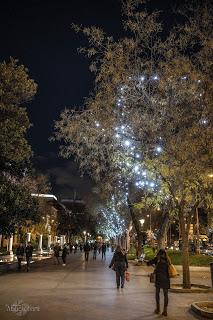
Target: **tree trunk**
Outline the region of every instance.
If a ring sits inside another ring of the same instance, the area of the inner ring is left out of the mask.
[[[137,255],[138,260],[139,259],[142,253],[143,240],[143,236],[141,232],[137,235],[138,237],[138,242]]]
[[[127,201],[129,210],[132,220],[134,226],[137,234],[138,241],[138,245],[136,249],[137,251],[137,258],[139,258],[140,257],[142,253],[143,237],[143,236],[140,223],[136,216],[129,198],[127,198]]]
[[[182,238],[182,263],[183,281],[183,288],[188,289],[192,288],[191,287],[190,277],[189,262],[189,242],[188,238],[189,234],[189,231],[184,219],[184,212],[180,212],[179,217],[181,234]]]
[[[169,222],[169,214],[167,213],[165,213],[163,217],[161,227],[160,226],[159,231],[157,237],[157,242],[158,250],[161,249],[165,249],[165,244],[166,236],[168,228]]]
[[[200,254],[200,243],[199,238],[200,240],[199,224],[199,214],[198,209],[196,206],[195,213],[196,229],[196,237],[195,246],[195,250],[197,254]]]
[[[165,234],[159,234],[157,237],[157,248],[158,250],[163,249],[165,249]]]

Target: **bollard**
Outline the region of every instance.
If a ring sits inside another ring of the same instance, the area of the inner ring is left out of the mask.
[[[213,262],[211,263],[210,264],[210,269],[211,275],[212,289],[213,287]]]

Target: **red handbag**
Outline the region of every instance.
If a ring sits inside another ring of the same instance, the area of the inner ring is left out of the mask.
[[[128,281],[129,283],[130,279],[130,274],[127,270],[125,273],[125,277],[126,281]]]

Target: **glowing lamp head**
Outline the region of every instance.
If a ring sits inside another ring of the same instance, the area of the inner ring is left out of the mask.
[[[145,221],[145,219],[140,219],[139,222],[141,223],[142,227]]]

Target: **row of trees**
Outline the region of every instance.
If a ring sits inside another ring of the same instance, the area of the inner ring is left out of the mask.
[[[48,233],[46,215],[50,221],[54,221],[51,225],[52,231],[54,228],[54,234],[59,234],[76,235],[82,232],[86,226],[88,230],[95,232],[95,225],[94,220],[90,214],[84,207],[79,215],[75,210],[70,211],[64,207],[64,209],[60,208],[58,217],[55,212],[45,198],[32,197],[31,194],[41,194],[50,193],[51,188],[47,176],[37,173],[32,165],[32,161],[33,153],[30,145],[26,137],[28,130],[31,126],[26,107],[35,96],[37,89],[37,84],[29,76],[28,69],[18,63],[18,61],[11,58],[9,62],[4,62],[0,63],[0,164],[0,234],[9,237],[15,233],[19,234],[20,241],[25,236],[27,231],[31,231],[35,234],[43,234]]]
[[[50,188],[49,183],[46,177],[42,175],[38,175],[32,168],[31,160],[33,154],[30,146],[26,138],[27,132],[31,125],[29,119],[26,108],[26,104],[30,102],[35,96],[37,89],[37,85],[33,80],[29,78],[28,70],[23,65],[19,65],[17,60],[10,59],[10,61],[0,63],[0,158],[0,234],[8,236],[23,227],[26,227],[29,222],[34,223],[39,223],[45,204],[43,201],[38,201],[30,195],[33,193],[44,193],[48,192]]]
[[[91,175],[100,186],[101,193],[106,198],[119,199],[119,208],[128,208],[140,243],[142,242],[140,223],[135,208],[135,203],[142,208],[159,207],[164,213],[165,220],[160,234],[163,235],[170,217],[178,217],[183,244],[182,254],[183,274],[183,287],[190,288],[190,280],[188,250],[188,237],[191,220],[197,207],[202,206],[208,208],[212,206],[212,193],[210,177],[212,172],[212,91],[212,20],[211,7],[207,1],[183,8],[174,12],[174,19],[182,23],[174,23],[169,32],[160,12],[151,11],[145,0],[134,1],[123,1],[122,11],[124,28],[127,36],[115,41],[99,28],[73,25],[74,31],[84,33],[88,39],[88,46],[79,50],[91,59],[90,69],[95,75],[95,84],[94,93],[86,101],[82,107],[64,110],[55,125],[55,139],[61,142],[61,154],[65,157],[75,156],[81,171]]]

